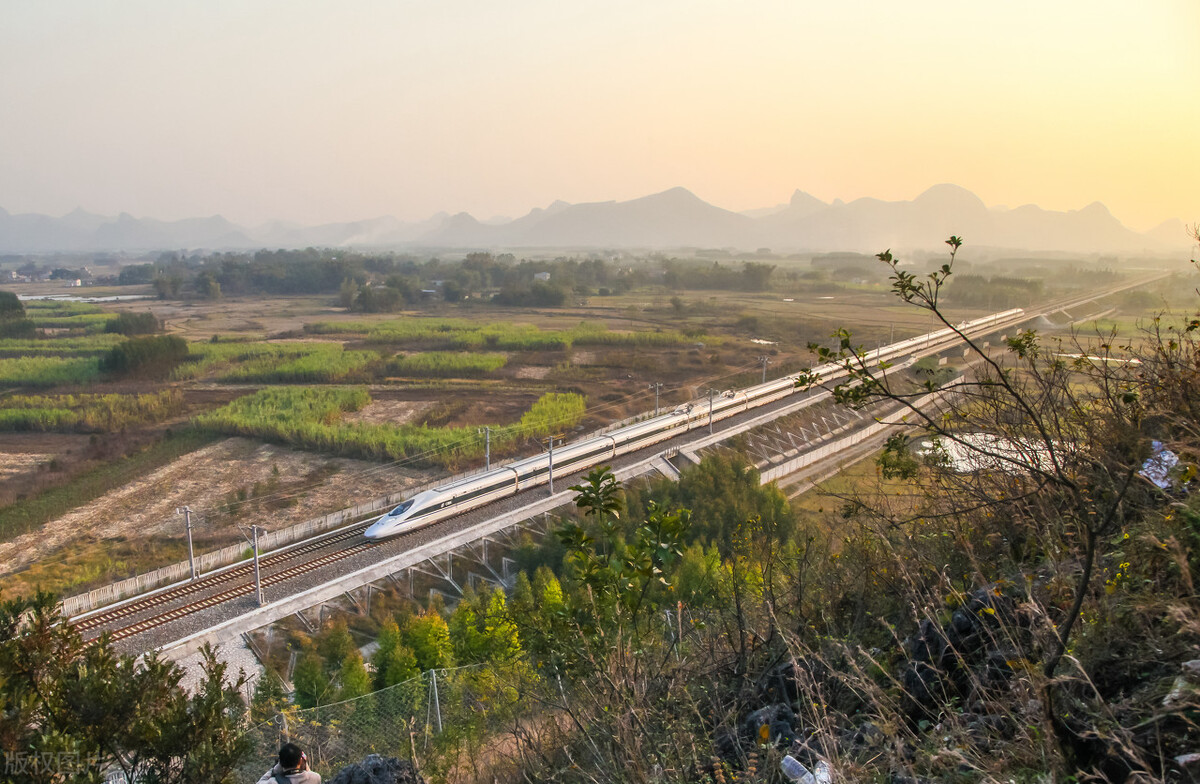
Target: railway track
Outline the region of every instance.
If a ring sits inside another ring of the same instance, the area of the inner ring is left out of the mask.
[[[246,562],[148,596],[88,614],[72,621],[76,628],[85,634],[118,621],[136,616],[154,608],[169,605],[188,595],[214,588],[228,582],[253,577],[253,562]],[[285,550],[260,557],[260,569],[271,569],[322,550],[343,541],[359,539],[370,521],[363,521],[345,529],[300,543]],[[238,590],[228,590],[218,595],[233,597],[244,592],[241,585]],[[342,548],[348,556],[359,551]]]
[[[114,641],[137,635],[192,614],[254,592],[257,588],[254,582],[250,581],[207,596],[117,629],[109,633],[110,639]],[[263,588],[300,576],[304,573],[352,556],[377,546],[376,542],[361,540],[356,543],[287,568],[263,576],[261,580]]]

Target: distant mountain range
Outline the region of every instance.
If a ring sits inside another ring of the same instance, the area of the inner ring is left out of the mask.
[[[1182,222],[1173,219],[1144,234],[1127,229],[1098,201],[1077,211],[1055,212],[1028,205],[1013,209],[989,208],[971,192],[953,184],[936,185],[910,201],[887,202],[871,198],[829,204],[797,189],[788,204],[740,213],[713,206],[682,187],[628,201],[570,204],[559,201],[514,220],[481,222],[467,213],[437,215],[421,222],[403,222],[391,217],[312,226],[275,222],[255,227],[238,226],[219,216],[166,222],[122,213],[114,219],[77,210],[59,218],[35,214],[10,214],[0,208],[0,253],[84,252],[324,247],[441,249],[642,249],[723,248],[741,250],[874,252],[883,248],[910,249],[937,247],[951,233],[965,237],[972,247],[1062,252],[1155,253],[1185,249],[1190,246]]]

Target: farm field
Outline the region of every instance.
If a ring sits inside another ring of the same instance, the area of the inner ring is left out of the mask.
[[[188,504],[207,527],[198,531],[198,549],[222,547],[238,538],[237,527],[255,524],[274,529],[483,463],[482,426],[492,427],[493,458],[527,454],[551,431],[568,437],[653,408],[653,382],[661,382],[664,407],[699,397],[707,387],[741,386],[759,380],[764,356],[771,376],[800,369],[813,363],[808,346],[846,325],[867,348],[933,328],[928,315],[896,303],[884,282],[754,292],[651,286],[597,296],[575,296],[560,306],[505,307],[471,298],[457,303],[430,301],[384,313],[350,312],[330,296],[296,295],[154,298],[95,303],[25,301],[35,332],[0,341],[0,590],[26,592],[37,586],[79,590],[178,560],[183,539],[177,507]],[[179,346],[106,331],[147,312]],[[139,366],[114,370],[109,357],[115,346],[136,344]],[[115,286],[87,294],[153,295],[151,286]],[[22,294],[61,294],[63,290],[49,284],[13,287]],[[983,308],[951,309],[954,318],[975,318]]]

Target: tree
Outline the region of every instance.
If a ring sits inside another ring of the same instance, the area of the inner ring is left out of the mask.
[[[183,283],[183,277],[176,273],[159,273],[154,277],[153,282],[154,287],[159,299],[177,298],[182,287]]]
[[[451,642],[449,629],[444,618],[438,612],[428,611],[410,619],[403,631],[403,642],[414,652],[419,670],[442,669],[454,666],[453,646]]]
[[[257,723],[268,721],[275,717],[287,703],[287,694],[279,677],[274,671],[267,669],[256,682],[250,706],[250,717],[252,722]]]
[[[351,278],[347,278],[342,281],[339,290],[339,295],[338,302],[339,306],[347,310],[352,310],[359,291],[359,285]]]
[[[207,271],[200,274],[195,280],[196,291],[200,297],[210,300],[215,300],[220,299],[222,295],[220,283],[215,275],[211,271]]]
[[[482,632],[482,607],[478,596],[469,585],[452,614],[448,625],[455,661],[462,664],[477,663],[487,660],[487,642]]]
[[[338,618],[320,636],[317,641],[317,651],[325,661],[327,667],[336,668],[355,648],[354,642],[343,619]]]
[[[374,681],[376,689],[382,689],[410,679],[418,675],[419,671],[415,655],[411,649],[403,643],[399,626],[394,618],[387,618],[382,625],[377,640],[378,647],[372,657],[372,664],[375,671]]]
[[[167,782],[231,782],[251,748],[241,726],[245,707],[239,694],[245,678],[228,681],[225,667],[210,648],[204,648],[204,677],[193,695],[182,687],[183,668],[152,653],[140,661],[133,655],[116,655],[105,638],[88,643],[59,613],[57,598],[45,593],[0,603],[0,748],[8,759],[7,782],[49,781],[45,770],[14,764],[14,760],[54,759],[69,768],[58,773],[72,781],[101,782],[106,769],[119,768],[128,781]]]
[[[508,611],[505,593],[502,588],[497,587],[490,596],[484,621],[485,655],[487,661],[498,663],[512,662],[521,655],[522,650],[517,627]]]
[[[1069,644],[1103,544],[1146,501],[1146,485],[1137,472],[1150,454],[1150,436],[1142,430],[1146,412],[1132,391],[1134,378],[1115,363],[1090,361],[1089,347],[1078,362],[1067,363],[1057,357],[1061,352],[1044,352],[1036,332],[1026,331],[1006,341],[1017,363],[1011,368],[969,336],[942,310],[941,298],[962,241],[956,235],[945,242],[951,249],[949,262],[922,279],[900,267],[900,261],[887,250],[877,257],[892,270],[892,290],[900,300],[930,312],[942,325],[955,333],[978,361],[973,380],[963,382],[935,408],[916,406],[917,397],[930,389],[901,389],[883,369],[869,365],[864,354],[849,347],[843,334],[839,350],[817,349],[823,360],[840,363],[850,379],[834,390],[838,401],[859,406],[882,398],[901,403],[926,434],[971,453],[975,464],[995,467],[1005,477],[982,488],[974,481],[969,502],[1004,506],[1015,512],[1036,503],[1045,522],[1033,530],[1044,544],[1078,542],[1083,566],[1074,582],[1071,606],[1056,623],[1044,663],[1046,676],[1053,676]],[[892,439],[884,456],[894,457],[904,442]],[[970,429],[983,428],[992,438],[973,438]],[[1108,354],[1118,350],[1110,343],[1097,349]],[[1081,380],[1099,392],[1080,390]],[[979,410],[1000,415],[981,419]],[[1009,473],[1028,478],[1012,482]]]
[[[896,702],[880,701],[876,716],[899,713],[915,720],[938,716],[976,695],[1011,713],[1019,726],[1043,721],[1057,746],[1051,763],[1065,775],[1096,771],[1161,771],[1166,728],[1186,719],[1155,699],[1147,706],[1128,690],[1129,681],[1148,676],[1172,649],[1196,645],[1196,629],[1168,619],[1199,563],[1176,519],[1200,520],[1184,489],[1195,475],[1200,446],[1195,390],[1200,373],[1199,321],[1152,320],[1138,340],[1111,333],[1069,338],[1057,345],[1031,330],[1008,333],[999,351],[968,335],[946,313],[942,301],[962,239],[950,237],[950,261],[924,276],[905,270],[888,250],[877,256],[891,271],[892,290],[901,301],[927,311],[967,347],[969,372],[930,400],[935,381],[874,366],[845,330],[837,331],[835,348],[813,347],[822,361],[840,365],[847,377],[833,389],[836,400],[855,407],[886,400],[903,408],[903,418],[930,440],[931,448],[914,455],[907,437],[890,438],[878,462],[883,473],[912,487],[903,504],[844,494],[845,535],[839,562],[861,573],[856,612],[902,620],[892,634],[907,626],[906,659],[892,681],[903,687]],[[832,661],[869,662],[862,633],[856,633]],[[1040,718],[1001,696],[1023,689],[1038,690]],[[820,639],[800,628],[797,656],[822,656]],[[1165,465],[1164,448],[1177,464],[1154,481],[1151,466]],[[870,688],[861,673],[843,678],[851,689]],[[1128,728],[1151,723],[1160,728],[1150,737]],[[1154,542],[1162,554],[1136,545],[1139,540]]]
[[[25,318],[25,309],[23,304],[15,293],[7,291],[0,291],[0,320]]]
[[[26,338],[33,337],[36,332],[35,324],[26,317],[24,305],[14,293],[0,290],[0,338]]]
[[[300,658],[293,673],[293,682],[295,689],[295,701],[301,708],[312,708],[330,701],[333,693],[332,683],[325,670],[325,661],[316,651],[309,651]]]
[[[343,660],[339,672],[338,681],[340,686],[338,696],[338,700],[351,700],[371,692],[371,681],[360,652],[356,649],[352,649]]]

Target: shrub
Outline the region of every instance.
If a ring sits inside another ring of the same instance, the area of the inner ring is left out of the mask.
[[[0,338],[11,338],[32,337],[35,331],[35,326],[32,321],[26,318],[25,308],[15,293],[0,290]]]
[[[122,373],[166,371],[171,366],[187,358],[188,354],[188,344],[184,339],[173,335],[163,335],[130,339],[112,348],[102,361],[101,368],[107,372]]]
[[[161,330],[161,324],[158,318],[151,312],[136,313],[122,312],[116,318],[109,321],[105,324],[105,332],[130,336],[152,334]]]

